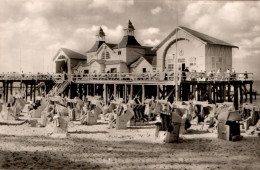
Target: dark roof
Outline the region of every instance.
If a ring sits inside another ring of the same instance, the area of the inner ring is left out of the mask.
[[[106,42],[104,41],[96,41],[94,45],[93,44],[92,48],[89,48],[91,49],[87,51],[87,53],[94,52],[96,52],[100,46],[104,43]]]
[[[137,47],[141,46],[137,41],[134,36],[129,35],[125,35],[122,39],[120,43],[114,48],[120,48],[133,47]]]
[[[86,60],[86,56],[77,52],[71,50],[66,48],[61,48],[61,49],[69,58],[73,59],[77,59]]]
[[[144,60],[145,60],[152,65],[156,65],[156,56],[143,56],[141,57],[140,57],[136,60],[130,64],[130,67],[136,67]]]
[[[156,51],[153,51],[152,48],[154,47],[145,47],[145,56],[155,56],[156,55]]]
[[[106,45],[112,49],[117,46],[117,44],[107,43],[105,43]]]
[[[223,41],[210,36],[199,32],[182,26],[179,27],[181,28],[193,35],[205,42],[207,42],[209,44],[221,45],[226,46],[234,47],[238,48],[238,47]]]
[[[144,56],[145,59],[152,65],[156,65],[157,63],[157,57],[155,56],[150,56],[152,55],[148,56]]]

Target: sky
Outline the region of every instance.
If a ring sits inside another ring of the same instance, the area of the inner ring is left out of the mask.
[[[60,48],[68,48],[84,54],[95,42],[97,31],[101,25],[106,35],[106,41],[112,43],[119,43],[123,35],[123,30],[127,25],[129,19],[131,20],[136,30],[135,35],[140,44],[150,46],[154,46],[161,42],[176,26],[184,26],[214,37],[240,47],[234,50],[233,59],[233,68],[238,72],[245,72],[254,73],[254,80],[260,80],[260,2],[254,1],[188,1],[160,0],[0,0],[0,72],[30,72],[34,73],[39,72],[50,72],[53,66],[51,60]]]

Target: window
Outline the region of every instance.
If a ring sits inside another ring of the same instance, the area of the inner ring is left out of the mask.
[[[174,64],[168,64],[168,71],[174,71]]]
[[[106,59],[110,59],[110,55],[109,52],[106,51]]]
[[[110,53],[107,51],[103,51],[102,54],[101,59],[110,59]]]
[[[84,74],[88,74],[89,72],[88,68],[87,70],[84,70]]]
[[[143,68],[143,73],[146,73],[146,68]]]
[[[102,53],[102,55],[101,59],[105,59],[107,57],[105,56],[106,54],[104,50]]]
[[[118,51],[118,55],[121,55],[121,51]]]

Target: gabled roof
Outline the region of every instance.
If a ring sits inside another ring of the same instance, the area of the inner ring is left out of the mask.
[[[77,52],[71,50],[66,48],[61,48],[54,57],[53,60],[55,60],[55,59],[60,52],[63,51],[65,53],[68,58],[73,59],[86,60],[86,56]]]
[[[87,51],[87,53],[94,52],[96,52],[103,43],[105,43],[105,41],[96,41],[94,45]]]
[[[188,28],[187,27],[179,26],[173,30],[166,38],[161,41],[162,42],[153,48],[153,49],[157,49],[159,48],[174,35],[177,31],[178,30],[182,30],[191,35],[192,36],[193,36],[201,41],[206,44],[218,45],[227,46],[231,47],[238,48],[237,46],[231,44],[218,39],[205,34],[199,32]]]
[[[200,39],[205,42],[209,44],[213,44],[218,45],[228,46],[238,48],[238,47],[226,42],[210,36],[199,32],[182,26],[179,27],[186,31]]]
[[[150,64],[155,66],[156,64],[157,66],[157,57],[155,56],[143,56]]]
[[[130,67],[134,68],[138,66],[143,60],[145,60],[152,65],[156,65],[156,57],[152,56],[143,56],[139,58],[132,63],[131,62]]]
[[[125,35],[122,39],[120,43],[114,48],[119,48],[134,47],[139,47],[141,46],[135,38],[134,36],[129,35]]]

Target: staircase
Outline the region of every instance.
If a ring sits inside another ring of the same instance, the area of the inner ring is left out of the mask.
[[[70,81],[66,80],[61,83],[56,83],[53,87],[48,94],[48,95],[55,96],[56,96],[62,93],[70,83]]]

